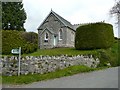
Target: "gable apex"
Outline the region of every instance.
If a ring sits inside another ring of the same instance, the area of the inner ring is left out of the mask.
[[[49,16],[52,14],[65,26],[70,28],[74,30],[73,27],[73,25],[68,21],[56,13],[51,9],[51,11],[50,12],[41,24],[38,28],[39,31],[40,28]]]
[[[51,11],[62,23],[66,26],[71,28],[72,29],[73,29],[72,24],[68,21],[53,11]]]
[[[48,31],[52,34],[53,34],[55,33],[51,30],[47,28],[46,28],[40,33],[43,34],[43,32]]]

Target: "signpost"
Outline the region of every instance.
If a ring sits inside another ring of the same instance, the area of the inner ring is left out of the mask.
[[[11,53],[15,54],[19,54],[19,49],[13,49],[12,48]]]
[[[19,58],[18,67],[18,76],[20,76],[20,64],[21,52],[21,47],[18,48],[20,49],[13,49],[12,48],[11,53],[15,54],[19,54]]]

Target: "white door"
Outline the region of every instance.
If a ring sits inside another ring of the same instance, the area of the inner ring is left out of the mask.
[[[57,44],[57,38],[58,37],[54,36],[54,40],[53,45],[56,46]]]

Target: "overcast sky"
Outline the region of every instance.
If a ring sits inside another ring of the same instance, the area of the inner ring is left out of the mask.
[[[115,25],[114,25],[115,21],[115,19],[110,17],[109,12],[110,8],[114,6],[115,2],[115,0],[23,0],[24,8],[27,14],[27,19],[25,24],[24,24],[27,31],[30,31],[37,32],[37,29],[39,25],[40,25],[49,13],[51,10],[51,9],[64,18],[73,24],[87,23],[90,22],[97,22],[105,20],[105,22],[110,23],[114,26],[114,33],[115,36],[118,36],[118,31]]]

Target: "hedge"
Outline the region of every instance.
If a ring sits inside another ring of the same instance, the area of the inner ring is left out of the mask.
[[[17,48],[22,47],[22,53],[31,53],[35,51],[36,51],[38,46],[37,45],[37,41],[36,43],[32,43],[30,40],[30,42],[26,40],[23,36],[24,33],[29,34],[29,32],[25,32],[12,30],[2,30],[2,54],[8,55],[11,54],[11,50],[14,48]],[[35,40],[36,42],[36,37]]]
[[[99,23],[93,23],[81,26],[77,28],[75,38],[75,48],[78,49],[96,49],[107,48],[111,47],[114,41],[113,28],[114,27],[110,24],[101,22]]]

